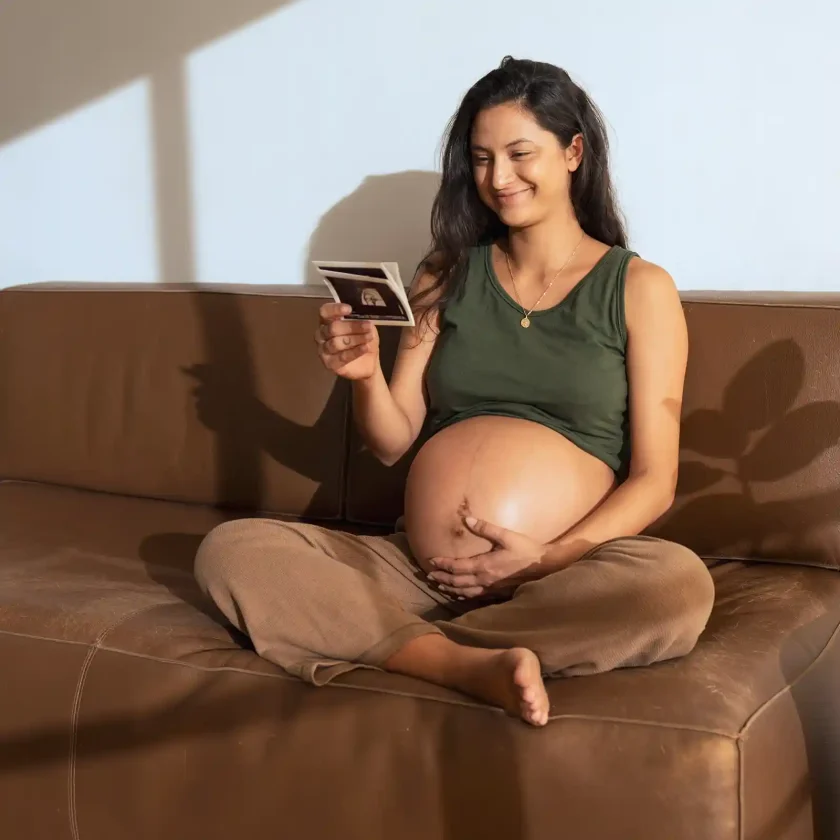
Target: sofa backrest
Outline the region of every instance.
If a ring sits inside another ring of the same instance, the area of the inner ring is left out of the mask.
[[[650,532],[687,544],[703,556],[771,560],[840,567],[840,309],[840,295],[707,293],[683,296],[691,343],[682,416],[681,461],[676,503]]]
[[[213,504],[328,519],[342,515],[349,389],[323,369],[311,348],[320,300],[299,287],[243,290],[217,287],[35,285],[0,291],[0,478],[39,481],[123,494]]]
[[[124,494],[211,504],[365,525],[391,526],[401,512],[404,482],[413,452],[392,468],[382,467],[365,450],[352,425],[348,386],[321,368],[311,339],[324,292],[300,287],[58,287],[45,285],[0,291],[0,477],[47,482]],[[840,295],[809,295],[711,293],[683,295],[691,346],[683,407],[682,454],[677,500],[669,513],[648,531],[684,543],[703,555],[840,566]],[[398,331],[381,329],[386,370],[394,356]]]

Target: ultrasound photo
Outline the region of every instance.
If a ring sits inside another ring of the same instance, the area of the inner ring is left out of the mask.
[[[407,326],[415,324],[405,290],[400,279],[399,266],[395,263],[386,262],[380,263],[324,262],[314,261],[313,263],[336,301],[350,306],[352,310],[343,320],[363,320],[382,325]]]
[[[408,323],[406,310],[396,293],[392,290],[386,281],[377,281],[371,278],[350,278],[331,274],[325,279],[333,288],[339,301],[352,307],[352,313],[345,316],[345,320],[381,320]]]

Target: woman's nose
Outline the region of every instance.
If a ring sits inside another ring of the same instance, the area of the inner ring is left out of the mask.
[[[514,175],[512,167],[509,162],[503,160],[494,163],[492,173],[492,185],[495,190],[500,190],[512,182]]]

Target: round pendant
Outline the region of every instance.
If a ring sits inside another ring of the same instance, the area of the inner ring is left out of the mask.
[[[522,318],[520,322],[522,327],[527,329],[530,325],[530,320],[528,316],[526,314],[526,316]]]

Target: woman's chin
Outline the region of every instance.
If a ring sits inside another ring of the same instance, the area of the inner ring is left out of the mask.
[[[510,228],[523,228],[528,227],[534,223],[533,214],[525,208],[520,208],[512,207],[510,208],[503,208],[496,212],[503,224]]]

